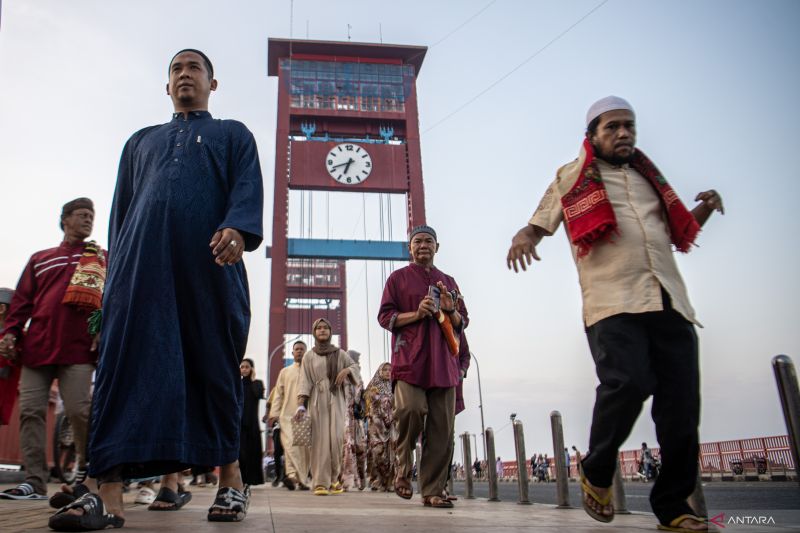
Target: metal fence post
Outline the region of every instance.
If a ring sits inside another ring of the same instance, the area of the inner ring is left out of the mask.
[[[699,517],[707,517],[708,515],[706,503],[702,486],[702,480],[700,471],[698,471],[696,486],[693,492],[689,497],[687,502],[694,511]]]
[[[556,471],[557,508],[571,508],[569,501],[569,490],[568,486],[569,478],[569,466],[566,462],[561,413],[555,410],[550,413],[553,446]]]
[[[614,509],[616,514],[631,514],[627,508],[626,499],[623,482],[623,478],[620,465],[619,458],[617,458],[617,464],[612,485],[612,500],[614,504]]]
[[[785,355],[777,355],[772,359],[772,363],[789,437],[789,442],[794,463],[796,479],[800,482],[800,435],[800,390],[794,365],[791,359]]]
[[[496,456],[494,438],[494,430],[490,427],[485,429],[485,440],[487,463],[486,467],[489,486],[489,501],[495,502],[500,501],[498,494],[498,482],[496,470],[494,465],[496,464]]]
[[[518,420],[513,420],[512,425],[514,433],[516,457],[518,473],[519,499],[519,504],[531,504],[528,497],[528,479],[526,466],[526,462],[523,427],[522,422]]]
[[[473,490],[473,482],[472,463],[470,445],[470,436],[468,432],[464,432],[461,436],[462,442],[462,449],[465,467],[465,499],[474,499]]]

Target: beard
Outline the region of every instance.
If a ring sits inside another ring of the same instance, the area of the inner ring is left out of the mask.
[[[614,166],[619,166],[628,163],[632,160],[634,153],[634,148],[631,146],[631,152],[627,155],[623,156],[618,154],[612,150],[607,152],[605,151],[601,151],[599,147],[595,145],[593,145],[597,157]]]
[[[615,166],[620,166],[624,164],[628,163],[632,160],[633,153],[629,154],[631,155],[625,156],[621,156],[614,154],[607,156],[601,156],[605,161]]]

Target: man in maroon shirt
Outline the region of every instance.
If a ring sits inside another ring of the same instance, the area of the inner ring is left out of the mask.
[[[11,302],[0,342],[0,356],[9,359],[18,359],[22,365],[20,384],[20,442],[26,474],[25,482],[0,494],[0,498],[15,499],[46,499],[48,474],[46,462],[46,431],[45,422],[51,384],[57,378],[65,410],[73,429],[78,459],[79,477],[85,477],[87,429],[91,401],[90,397],[91,381],[97,358],[96,345],[87,329],[88,310],[62,303],[66,292],[93,228],[94,209],[91,199],[79,198],[64,204],[60,221],[65,240],[57,247],[40,251],[32,255],[22,274]],[[23,329],[30,319],[27,331],[23,334]]]
[[[449,316],[457,338],[468,323],[467,310],[458,294],[458,287],[454,279],[434,267],[434,257],[439,247],[435,231],[430,226],[418,226],[411,230],[409,242],[411,264],[392,273],[387,280],[378,317],[381,326],[392,332],[392,379],[394,386],[395,411],[394,415],[398,428],[396,493],[407,500],[412,497],[411,485],[412,457],[419,434],[424,431],[419,478],[424,505],[436,507],[452,507],[452,503],[442,496],[446,483],[451,451],[451,435],[454,427],[456,387],[461,376],[458,357],[451,354],[441,327],[435,317],[439,309]],[[438,306],[434,295],[431,286],[438,288],[439,298]]]

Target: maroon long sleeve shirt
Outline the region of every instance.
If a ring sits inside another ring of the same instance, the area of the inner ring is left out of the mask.
[[[89,312],[61,303],[73,273],[84,250],[84,242],[72,246],[65,242],[58,247],[40,251],[32,255],[25,268],[17,285],[2,334],[13,333],[17,338],[17,347],[21,352],[21,361],[24,366],[33,367],[48,365],[62,365],[96,363],[98,353],[90,351],[92,341],[87,329]],[[22,331],[30,319],[28,330],[23,336]]]
[[[429,270],[413,263],[392,273],[387,280],[384,290],[378,317],[381,326],[392,332],[392,381],[400,380],[425,389],[454,387],[458,384],[460,375],[460,361],[450,353],[444,336],[438,323],[434,317],[413,322],[400,328],[395,327],[397,316],[401,313],[417,311],[420,301],[428,294],[428,287],[442,281],[448,290],[459,290],[454,278],[433,267]],[[469,321],[467,311],[462,299],[458,299],[458,309],[463,321],[461,329],[465,328]]]

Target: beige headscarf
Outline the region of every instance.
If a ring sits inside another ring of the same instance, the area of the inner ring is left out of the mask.
[[[314,339],[314,346],[312,349],[315,353],[321,356],[328,356],[327,365],[327,373],[330,384],[330,391],[335,394],[338,387],[334,387],[334,383],[338,372],[338,356],[339,348],[331,343],[331,338],[329,338],[322,343],[316,336],[316,332],[317,326],[321,323],[327,324],[331,331],[331,337],[333,334],[331,322],[324,318],[319,318],[312,324],[312,335]]]

